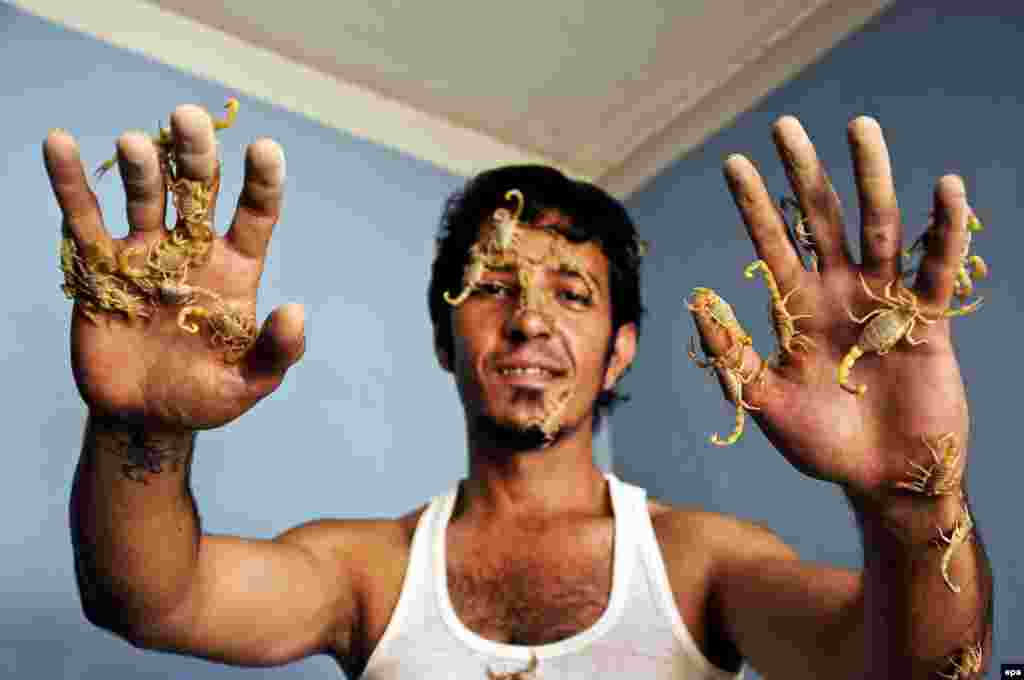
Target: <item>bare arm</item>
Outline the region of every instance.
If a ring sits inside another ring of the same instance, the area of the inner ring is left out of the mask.
[[[70,340],[74,377],[91,415],[71,496],[71,525],[82,604],[89,619],[140,646],[191,654],[230,663],[260,665],[281,663],[329,648],[344,655],[357,609],[354,581],[341,558],[350,533],[316,523],[297,528],[270,541],[203,535],[188,482],[196,431],[230,423],[277,388],[304,350],[303,315],[297,304],[278,308],[258,330],[255,318],[255,298],[273,225],[277,222],[283,192],[284,162],[280,149],[270,140],[258,140],[247,149],[245,182],[233,223],[223,238],[213,231],[219,174],[211,116],[197,107],[179,107],[171,117],[171,128],[156,138],[129,132],[118,140],[118,160],[127,198],[128,236],[115,240],[106,229],[73,139],[63,131],[50,132],[43,147],[47,169],[65,220],[61,251],[66,293],[75,299]],[[163,223],[169,190],[175,198],[176,225],[170,230]]]
[[[749,407],[768,440],[804,475],[837,484],[848,495],[860,526],[865,555],[864,572],[855,584],[847,574],[802,566],[777,541],[762,539],[759,552],[723,549],[716,590],[742,652],[774,674],[802,673],[811,659],[811,677],[836,676],[881,678],[976,677],[989,665],[991,581],[966,503],[962,483],[969,441],[969,404],[951,336],[951,322],[977,311],[980,300],[968,300],[970,232],[980,230],[961,178],[949,174],[937,182],[931,219],[916,270],[902,272],[902,228],[887,146],[878,121],[862,116],[848,125],[848,137],[860,201],[861,258],[854,262],[838,196],[802,124],[788,116],[775,123],[774,139],[801,212],[800,226],[815,254],[813,269],[806,269],[761,175],[749,159],[735,154],[725,162],[725,175],[759,258],[744,271],[763,270],[768,285],[779,344],[778,361],[764,364],[729,309],[713,291],[697,289],[692,306],[706,351],[737,408],[737,429],[724,445],[741,436],[744,410]],[[837,671],[825,651],[847,659]]]
[[[941,508],[899,508],[884,519],[873,510],[870,515],[858,510],[865,550],[864,570],[858,572],[800,560],[795,551],[764,528],[730,518],[718,517],[707,531],[715,553],[711,579],[711,604],[719,608],[729,636],[751,665],[767,678],[935,678],[937,672],[952,675],[965,647],[964,640],[983,641],[983,657],[987,659],[991,640],[991,578],[983,548],[975,541],[953,555],[950,570],[962,592],[953,595],[942,577],[940,547],[930,544],[936,529],[927,530]],[[959,680],[982,676],[967,672]]]
[[[90,621],[142,647],[183,653],[238,665],[275,665],[329,650],[345,655],[355,617],[355,599],[352,579],[336,552],[345,532],[327,531],[321,522],[296,528],[270,541],[203,534],[188,480],[195,434],[188,433],[155,433],[101,419],[90,419],[72,493],[71,518],[76,567],[83,608]]]
[[[77,577],[83,608],[91,622],[130,637],[146,625],[167,615],[183,601],[194,575],[200,545],[200,523],[188,482],[195,437],[193,432],[148,433],[141,428],[122,425],[110,419],[89,418],[71,495],[70,519]]]

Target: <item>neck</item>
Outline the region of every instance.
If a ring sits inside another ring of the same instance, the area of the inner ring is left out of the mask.
[[[593,461],[593,432],[588,418],[586,426],[562,432],[549,446],[524,449],[508,449],[471,433],[469,443],[469,477],[462,485],[455,514],[490,523],[544,523],[568,516],[611,515],[605,476]]]

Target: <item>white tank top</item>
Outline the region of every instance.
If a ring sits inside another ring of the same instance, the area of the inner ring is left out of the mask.
[[[742,678],[743,670],[733,675],[712,665],[697,646],[678,612],[650,519],[645,491],[607,474],[615,525],[612,587],[608,606],[594,625],[562,641],[534,646],[511,645],[487,640],[465,627],[456,615],[448,593],[444,534],[454,507],[458,488],[433,499],[420,517],[413,538],[410,558],[397,606],[361,677],[365,680],[482,680],[505,678],[632,680],[684,680]]]

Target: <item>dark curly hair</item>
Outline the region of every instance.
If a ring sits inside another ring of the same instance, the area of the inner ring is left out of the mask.
[[[467,263],[470,246],[478,239],[480,225],[505,203],[504,194],[511,189],[519,189],[527,199],[521,219],[530,223],[544,210],[556,209],[571,220],[566,237],[574,243],[594,241],[609,260],[613,335],[623,324],[634,323],[639,334],[644,309],[641,298],[640,267],[642,246],[633,222],[622,204],[600,188],[587,182],[572,180],[554,168],[538,165],[504,166],[484,172],[471,179],[462,189],[448,198],[441,220],[428,294],[428,304],[436,345],[451,356],[454,352],[450,318],[451,306],[442,299],[444,291],[461,291],[464,267]],[[612,389],[601,391],[596,404],[595,425],[599,426],[603,415],[610,412],[617,403],[628,400],[628,396]]]

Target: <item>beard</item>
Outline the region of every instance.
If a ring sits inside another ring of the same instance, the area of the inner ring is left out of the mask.
[[[502,449],[515,450],[527,450],[540,449],[550,445],[559,435],[561,430],[552,437],[547,436],[542,429],[540,422],[525,422],[519,423],[500,420],[492,416],[484,414],[478,414],[475,419],[475,428],[478,434],[486,441]]]
[[[474,422],[476,432],[486,441],[499,448],[514,451],[544,449],[555,443],[566,432],[566,409],[574,391],[571,385],[538,390],[530,388],[519,388],[517,398],[519,408],[514,408],[515,415],[496,416],[485,411],[476,415]]]

